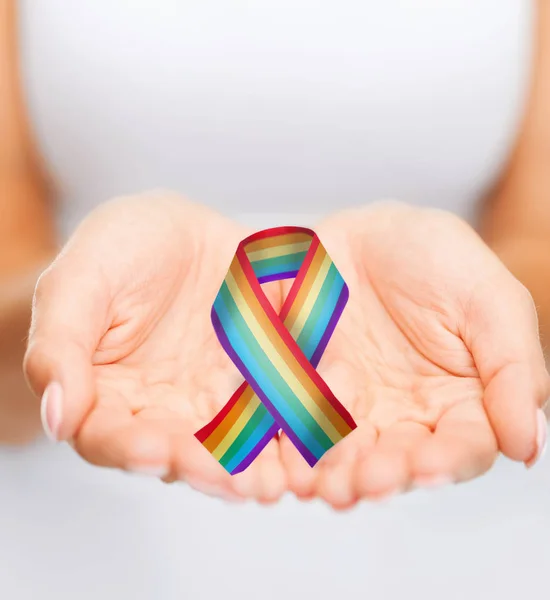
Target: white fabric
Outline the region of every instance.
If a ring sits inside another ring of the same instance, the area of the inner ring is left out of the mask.
[[[38,2],[22,1],[23,72],[33,124],[66,204],[63,230],[68,231],[96,203],[114,195],[155,187],[171,188],[227,212],[318,213],[386,197],[445,207],[469,217],[475,199],[502,165],[521,115],[531,47],[531,12],[528,0],[399,0],[257,0],[138,0],[119,2],[104,0],[42,0]]]
[[[22,2],[23,72],[30,112],[42,149],[57,179],[65,209],[61,221],[65,235],[95,203],[114,195],[158,186],[172,188],[245,219],[253,227],[309,222],[314,214],[386,196],[438,206],[472,216],[476,197],[500,168],[516,128],[524,95],[530,44],[530,3],[518,0],[315,1],[311,0],[160,0],[117,2],[102,0]],[[235,507],[202,497],[183,485],[167,486],[149,480],[88,466],[67,447],[42,443],[26,449],[0,451],[0,598],[10,600],[125,600],[350,598],[448,600],[512,600],[546,595],[550,562],[550,471],[546,461],[531,472],[502,459],[488,476],[468,485],[398,497],[385,506],[363,505],[341,516],[318,504],[302,505],[289,496],[277,508]]]

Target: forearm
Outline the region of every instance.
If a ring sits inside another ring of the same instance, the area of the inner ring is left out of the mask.
[[[502,182],[488,200],[488,208],[482,222],[481,232],[484,238],[514,275],[518,279],[529,289],[537,308],[542,342],[550,355],[550,176],[548,170],[550,163],[550,153],[546,160],[549,164],[545,166],[541,158],[547,154],[541,150],[536,152],[531,145],[518,150],[515,159]]]
[[[33,290],[38,276],[45,264],[40,264],[21,275],[0,281],[0,444],[19,444],[29,442],[41,433],[39,403],[29,390],[22,372],[22,364],[30,320]]]
[[[54,257],[57,247],[51,204],[47,202],[44,188],[32,173],[22,176],[8,175],[0,173],[0,443],[25,443],[40,434],[39,404],[28,389],[23,375],[22,364],[30,321],[33,292],[38,276]]]
[[[484,206],[481,225],[481,232],[484,238],[518,279],[529,289],[537,306],[543,343],[550,348],[550,96],[550,2],[539,0],[537,4],[537,18],[534,38],[533,63],[530,88],[526,99],[525,112],[516,143],[507,165]]]
[[[0,0],[0,260],[0,443],[15,443],[30,440],[40,432],[39,405],[26,386],[22,370],[22,363],[30,319],[32,295],[38,274],[54,256],[57,247],[53,214],[54,208],[49,196],[48,184],[26,115],[19,71],[16,10],[16,0]]]
[[[493,246],[496,253],[516,278],[524,284],[530,292],[537,308],[541,339],[546,355],[550,359],[550,241],[537,239],[519,239],[509,238],[497,241]]]
[[[538,311],[541,338],[548,354],[550,354],[550,176],[538,164],[537,160],[530,162],[525,156],[523,164],[517,164],[505,184],[500,186],[493,197],[489,199],[489,208],[482,223],[481,232],[487,242],[513,274],[518,279],[529,289]],[[538,215],[526,213],[523,204],[531,204]]]

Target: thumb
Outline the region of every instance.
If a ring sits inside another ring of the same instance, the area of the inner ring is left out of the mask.
[[[77,267],[68,255],[57,261],[39,277],[34,296],[32,319],[27,349],[23,366],[28,383],[35,394],[42,398],[41,411],[43,425],[47,436],[57,441],[70,440],[76,433],[95,401],[95,388],[92,372],[92,359],[105,327],[108,305],[106,288],[101,286],[101,278]]]
[[[472,301],[468,316],[468,326],[465,340],[471,351],[484,387],[484,405],[503,454],[514,460],[524,462],[529,468],[540,458],[546,446],[547,424],[543,409],[550,392],[550,380],[545,364],[539,336],[536,308],[529,292],[506,271],[498,282],[487,282]]]

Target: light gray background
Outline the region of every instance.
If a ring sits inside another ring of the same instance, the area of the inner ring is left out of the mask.
[[[531,472],[502,460],[489,475],[470,484],[431,492],[421,491],[390,501],[387,505],[362,505],[349,514],[335,514],[321,504],[301,504],[289,497],[275,508],[225,505],[182,486],[168,486],[135,477],[97,470],[82,463],[66,448],[41,447],[4,456],[0,464],[0,597],[12,600],[97,600],[264,599],[273,600],[337,599],[418,600],[510,600],[547,597],[550,573],[550,464],[548,459]]]
[[[173,188],[237,216],[256,227],[313,221],[313,214],[386,196],[448,208],[471,217],[477,196],[501,165],[520,116],[530,45],[530,3],[517,0],[435,1],[190,1],[27,0],[22,2],[23,72],[33,124],[62,196],[61,224],[65,235],[92,206],[111,196],[157,186]],[[550,573],[550,471],[548,459],[530,472],[503,459],[488,476],[467,485],[396,498],[385,505],[362,505],[348,514],[335,514],[321,504],[302,505],[289,496],[278,507],[232,506],[200,496],[183,485],[170,487],[142,478],[91,468],[65,447],[41,443],[25,450],[0,451],[0,598],[8,600],[162,600],[234,598],[335,599],[512,600],[547,596]]]

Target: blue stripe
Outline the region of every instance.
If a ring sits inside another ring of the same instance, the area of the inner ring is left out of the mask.
[[[314,436],[313,431],[324,440],[325,450],[331,447],[333,443],[288,385],[277,369],[271,362],[252,333],[237,306],[225,282],[220,291],[220,304],[214,303],[220,321],[225,330],[228,322],[234,327],[236,345],[231,338],[230,343],[256,381],[264,391],[284,420],[290,425],[294,418],[299,419],[300,425],[306,428],[308,435]],[[263,387],[266,382],[271,386],[279,399],[278,403],[268,394]],[[246,333],[246,338],[242,337],[240,329],[236,327],[236,320]],[[244,351],[255,366],[249,365],[243,356]],[[287,401],[288,396],[294,397],[296,405],[294,406]],[[224,320],[218,308],[223,306]],[[322,444],[319,440],[313,437],[316,444]],[[306,440],[302,439],[304,445]]]
[[[301,348],[308,359],[312,357],[324,333],[333,314],[339,297],[344,284],[342,277],[338,274],[337,278],[332,285],[329,294],[326,298],[320,314],[314,326],[309,338]]]
[[[262,439],[273,424],[274,420],[270,413],[266,411],[266,414],[245,443],[226,466],[226,470],[230,473],[237,467],[256,446]]]
[[[332,286],[337,277],[338,272],[334,264],[331,264],[324,278],[317,296],[315,299],[312,309],[307,317],[303,327],[296,339],[297,343],[302,350],[307,346],[307,343],[314,330],[316,324],[319,319],[324,304],[330,292]],[[310,358],[306,353],[306,358]]]
[[[222,292],[225,286],[226,293],[232,298],[228,288],[224,283],[214,303],[214,307],[221,322],[229,342],[266,395],[270,400],[283,419],[288,425],[317,458],[321,457],[326,450],[332,446],[332,442],[295,395],[270,361],[250,331],[240,312],[234,303],[230,309],[226,304]],[[293,408],[289,406],[285,399],[275,387],[268,374],[269,373],[278,378],[281,383],[281,388],[288,390],[288,394],[296,398],[298,403],[303,409],[304,415],[318,431],[320,436],[326,439],[327,448],[323,448],[299,417],[295,413]],[[238,319],[250,334],[248,342],[243,339],[233,320]],[[263,362],[262,367],[257,361]]]
[[[332,446],[332,442],[306,409],[301,403],[269,360],[253,335],[249,332],[249,345],[242,337],[233,320],[232,316],[239,320],[247,331],[249,331],[245,321],[234,304],[233,311],[229,310],[222,296],[219,303],[217,298],[214,306],[229,342],[244,364],[282,418],[295,433],[316,458],[320,458],[325,451]],[[289,406],[285,398],[274,385],[269,373],[278,378],[282,389],[287,390],[287,394],[295,398],[305,420],[311,424],[311,429],[316,428],[318,434],[325,442],[324,449],[308,427],[296,413],[293,407]],[[228,289],[226,294],[230,294]]]
[[[305,252],[301,252],[275,258],[280,259],[286,259],[273,264],[274,258],[262,259],[251,263],[255,274],[257,278],[277,273],[298,270],[303,262],[307,253]]]

